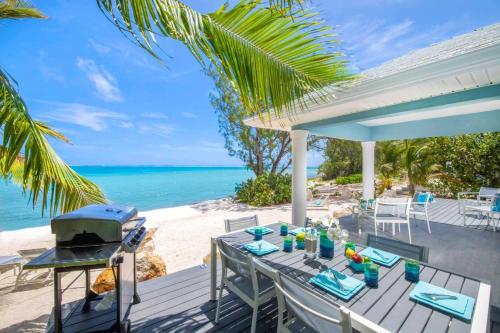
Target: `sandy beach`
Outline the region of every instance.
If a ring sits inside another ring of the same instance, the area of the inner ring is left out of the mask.
[[[257,214],[262,225],[274,223],[281,221],[291,221],[291,204],[261,208],[251,207],[245,204],[234,203],[231,199],[208,200],[197,204],[140,212],[140,216],[147,217],[147,228],[158,228],[155,234],[154,239],[156,250],[166,263],[168,274],[203,263],[203,258],[209,253],[210,243],[210,236],[214,236],[224,233],[224,218],[234,218]],[[8,277],[0,280],[0,332],[43,332],[53,304],[52,297],[52,285],[36,289],[17,292],[9,292],[8,283],[13,281],[12,274]],[[50,248],[55,244],[49,226],[42,227],[0,232],[0,255],[16,254],[17,250],[42,247]],[[82,297],[83,278],[80,278],[79,284],[64,295],[64,302]],[[314,210],[307,213],[309,217],[322,217],[350,204],[346,203],[337,205],[331,205],[329,211],[323,210]],[[68,274],[62,281],[71,281],[76,275]]]

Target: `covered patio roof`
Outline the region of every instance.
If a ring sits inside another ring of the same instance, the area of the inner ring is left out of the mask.
[[[245,124],[255,127],[290,131],[295,129],[306,130],[311,134],[360,141],[374,141],[439,136],[444,136],[495,131],[500,131],[500,22],[413,52],[361,73],[358,80],[349,88],[334,89],[323,104],[312,104],[305,110],[297,111],[292,115],[274,116],[261,118],[257,117],[246,119]]]

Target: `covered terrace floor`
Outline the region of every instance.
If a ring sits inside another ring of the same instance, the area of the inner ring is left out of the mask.
[[[221,321],[219,325],[214,324],[216,302],[210,301],[209,281],[210,268],[206,266],[198,266],[139,284],[139,293],[143,302],[132,306],[130,316],[133,332],[249,332],[251,323],[251,308],[233,294],[225,292]],[[496,278],[500,273],[500,232],[495,233],[490,230],[485,230],[482,220],[471,220],[473,227],[462,227],[462,216],[457,214],[457,201],[439,200],[432,205],[431,221],[432,235],[427,234],[425,221],[412,221],[413,236],[415,241],[430,248],[429,263],[433,265],[479,278],[492,284],[492,302],[500,304],[500,281]],[[112,308],[108,311],[81,313],[82,301],[74,303],[74,310],[64,322],[64,332],[86,332],[106,328],[114,320]],[[277,324],[277,304],[272,301],[260,307],[258,332],[274,332]],[[342,226],[350,231],[351,236],[355,241],[363,243],[367,233],[373,232],[373,225],[367,221],[362,229],[362,235],[357,234],[358,226],[349,215],[341,219]],[[18,327],[12,327],[0,332],[22,332],[22,324]],[[290,265],[300,270],[303,260],[299,260]],[[404,240],[406,233],[402,232],[395,237]],[[494,331],[500,331],[500,326],[494,326]],[[271,223],[276,221],[261,221],[265,223]],[[392,237],[391,233],[386,233],[387,237]]]

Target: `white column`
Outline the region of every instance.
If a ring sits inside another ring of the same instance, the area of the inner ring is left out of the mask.
[[[308,131],[304,130],[291,130],[292,148],[292,223],[297,226],[304,226],[306,216],[307,196],[307,141]]]
[[[374,198],[375,190],[375,142],[371,141],[362,142],[362,163],[363,185],[363,199],[370,199]]]

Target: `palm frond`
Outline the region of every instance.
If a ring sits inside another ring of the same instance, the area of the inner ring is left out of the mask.
[[[5,0],[0,2],[0,19],[9,19],[32,18],[46,18],[46,16],[32,5],[30,2],[21,0]]]
[[[0,126],[3,131],[3,143],[0,151],[1,171],[4,177],[12,177],[16,182],[20,183],[25,191],[29,191],[33,207],[41,200],[42,214],[48,207],[51,215],[60,212],[67,212],[91,203],[104,203],[105,199],[99,188],[89,180],[81,176],[68,166],[55,152],[47,140],[48,135],[65,141],[69,141],[63,135],[51,129],[46,125],[31,118],[24,102],[6,73],[0,69]],[[22,164],[22,179],[20,175],[20,168]]]
[[[287,15],[275,15],[272,10],[261,5],[263,1],[241,1],[231,8],[224,6],[215,12],[208,14],[199,13],[180,1],[176,0],[97,0],[102,11],[123,33],[154,56],[160,59],[159,48],[156,36],[164,36],[181,41],[202,65],[206,66],[211,63],[232,82],[242,99],[243,105],[250,111],[259,113],[273,109],[278,114],[305,106],[305,101],[321,99],[327,93],[324,87],[351,79],[346,70],[346,64],[340,53],[335,51],[337,41],[331,31],[318,19],[318,15],[305,9],[294,12],[290,5],[282,8]],[[301,1],[271,1],[276,6],[297,3]]]

